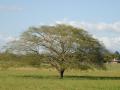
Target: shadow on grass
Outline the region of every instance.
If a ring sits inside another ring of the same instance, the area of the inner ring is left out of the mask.
[[[82,79],[83,80],[120,80],[120,77],[115,77],[111,76],[113,77],[107,76],[109,77],[105,76],[65,76],[65,78],[78,79],[78,80]]]
[[[54,75],[53,76],[49,76],[48,74],[48,76],[38,75],[18,75],[14,77],[26,78],[27,80],[27,78],[38,79],[59,79],[59,77]]]
[[[104,76],[64,76],[63,80],[64,79],[73,80],[120,80],[120,77],[112,77],[108,76],[110,77]],[[40,79],[54,79],[52,80],[56,79],[60,79],[59,76],[46,76],[32,75],[20,75],[15,77],[27,78]]]

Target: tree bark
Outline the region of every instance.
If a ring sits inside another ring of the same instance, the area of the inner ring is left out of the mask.
[[[62,69],[60,71],[60,78],[62,79],[64,75],[64,71],[66,70]]]

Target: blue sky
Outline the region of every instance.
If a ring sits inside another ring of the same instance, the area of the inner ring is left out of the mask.
[[[35,26],[43,24],[52,24],[57,22],[58,23],[63,23],[70,24],[75,26],[84,28],[89,32],[96,38],[103,42],[107,48],[113,51],[118,50],[120,51],[120,4],[120,0],[0,0],[0,39],[1,43],[6,42],[7,42],[16,38],[17,37],[30,26]],[[113,46],[114,44],[114,48]]]

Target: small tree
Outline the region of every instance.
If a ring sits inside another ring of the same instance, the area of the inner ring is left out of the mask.
[[[113,56],[114,58],[119,60],[120,58],[120,53],[117,51],[116,50],[113,54]]]
[[[58,72],[60,73],[60,77],[63,78],[64,71],[68,68],[70,67],[71,68],[78,67],[82,69],[86,69],[91,68],[94,66],[100,67],[103,66],[103,57],[104,47],[95,39],[85,31],[83,29],[72,27],[74,26],[60,24],[53,26],[49,26],[33,27],[29,28],[29,30],[25,32],[21,35],[20,40],[15,41],[14,40],[10,46],[11,49],[12,47],[13,52],[16,53],[20,52],[25,54],[28,53],[36,53],[38,56],[41,52],[39,51],[42,50],[45,54],[47,58],[47,60],[46,62],[50,64],[54,67],[55,67]]]
[[[104,62],[106,63],[107,62],[111,62],[114,57],[113,53],[109,51],[106,51],[104,54]]]
[[[11,53],[6,52],[2,52],[1,54],[0,52],[0,68],[4,70],[4,69],[8,69],[9,67],[13,67],[17,66],[17,61],[18,57],[15,55]]]

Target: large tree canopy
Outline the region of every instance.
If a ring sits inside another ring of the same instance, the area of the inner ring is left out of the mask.
[[[50,64],[57,69],[60,74],[61,77],[63,77],[63,74],[67,67],[68,68],[76,68],[86,69],[94,67],[102,67],[103,65],[103,54],[105,50],[103,46],[95,39],[89,34],[85,31],[85,30],[68,25],[60,24],[58,24],[54,26],[48,26],[46,25],[38,27],[32,27],[30,28],[22,34],[19,40],[11,42],[13,43],[11,45],[10,43],[10,48],[12,48],[13,52],[20,52],[26,54],[26,53],[41,54],[41,50],[45,55],[47,57],[46,62]]]

